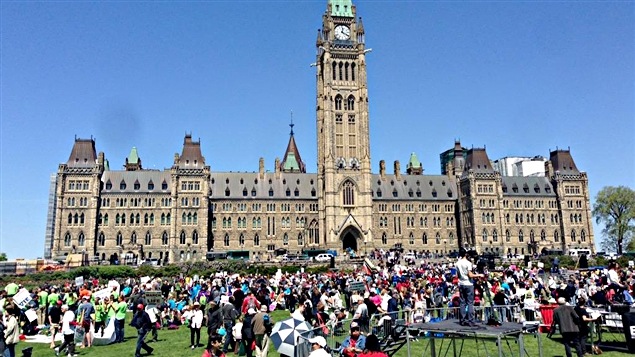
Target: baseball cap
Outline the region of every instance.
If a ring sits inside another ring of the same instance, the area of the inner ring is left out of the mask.
[[[351,330],[358,329],[360,328],[358,323],[356,322],[351,322],[350,327]]]
[[[326,346],[326,342],[325,338],[321,336],[319,336],[309,339],[309,342],[312,344],[316,343],[322,347],[324,347]]]
[[[144,309],[144,305],[142,304],[138,304],[137,307],[137,309],[141,310]]]

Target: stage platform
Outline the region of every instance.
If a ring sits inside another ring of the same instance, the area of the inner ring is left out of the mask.
[[[455,357],[460,356],[463,349],[463,345],[466,340],[476,340],[476,350],[482,350],[484,356],[491,356],[489,349],[493,347],[499,357],[514,356],[524,357],[529,355],[524,346],[523,335],[526,331],[526,327],[519,323],[507,322],[499,326],[491,326],[483,324],[478,324],[473,327],[460,325],[458,320],[444,320],[439,322],[429,323],[416,323],[408,326],[409,335],[416,338],[425,338],[428,342],[423,355],[434,357],[451,355]],[[532,329],[538,340],[538,356],[542,357],[542,348],[541,337],[536,328]],[[444,347],[443,340],[449,340],[449,344]],[[441,345],[437,347],[436,340],[440,340]],[[508,343],[511,339],[514,343]]]

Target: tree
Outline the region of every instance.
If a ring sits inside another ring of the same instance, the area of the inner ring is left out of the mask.
[[[616,187],[608,186],[602,189],[597,195],[593,207],[593,214],[598,224],[604,224],[604,228],[602,232],[604,236],[603,247],[614,247],[618,254],[622,254],[624,248],[628,246],[632,238],[635,231],[635,191],[627,187],[623,186]]]
[[[0,253],[0,261],[7,261],[8,259],[6,253]]]

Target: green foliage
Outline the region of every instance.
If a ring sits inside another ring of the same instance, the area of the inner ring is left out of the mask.
[[[616,252],[620,255],[630,245],[635,231],[635,191],[627,187],[623,186],[616,187],[608,186],[602,189],[597,195],[593,207],[593,214],[598,224],[604,224],[604,228],[602,232],[604,236],[602,247],[610,252]]]
[[[6,253],[0,253],[0,262],[5,261],[9,260],[8,259]]]

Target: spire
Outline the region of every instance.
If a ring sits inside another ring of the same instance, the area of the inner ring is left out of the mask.
[[[331,16],[346,17],[354,17],[353,5],[351,0],[329,0],[328,5],[329,11]]]
[[[288,145],[283,159],[279,166],[280,171],[284,172],[299,173],[306,173],[305,164],[302,162],[299,151],[295,142],[294,135],[293,126],[294,128],[293,119],[293,112],[291,112],[290,133],[290,137]]]
[[[409,163],[407,164],[407,168],[406,170],[408,175],[421,175],[423,172],[422,164],[421,163],[418,159],[415,153],[413,152],[410,157]]]
[[[133,147],[130,152],[130,153],[126,159],[126,163],[125,163],[124,167],[126,171],[133,171],[142,170],[141,160],[139,157],[136,147]]]

